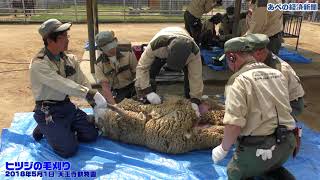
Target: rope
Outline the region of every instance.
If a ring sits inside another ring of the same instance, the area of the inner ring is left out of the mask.
[[[12,62],[0,61],[1,64],[29,64],[31,63],[23,62]]]
[[[29,68],[27,69],[20,69],[10,70],[4,71],[0,71],[0,73],[6,73],[20,71],[25,71],[29,70]]]

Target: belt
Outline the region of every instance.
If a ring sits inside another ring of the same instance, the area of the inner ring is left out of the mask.
[[[47,105],[60,105],[70,102],[70,100],[68,96],[63,100],[62,101],[52,100],[45,100],[37,101],[34,103],[38,106]]]
[[[284,36],[283,35],[283,31],[281,31],[279,32],[274,35],[269,37],[269,39],[273,39],[276,38]]]
[[[237,138],[239,139],[237,139],[239,143],[239,144],[248,145],[246,146],[254,145],[258,145],[264,143],[265,140],[269,138],[276,138],[275,133],[272,134],[263,136],[241,136]],[[286,134],[292,133],[295,131],[293,130],[287,130]]]

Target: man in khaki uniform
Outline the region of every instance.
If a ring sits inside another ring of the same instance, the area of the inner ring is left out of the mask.
[[[200,99],[202,95],[203,91],[202,65],[199,48],[193,39],[186,30],[180,27],[169,27],[163,29],[155,35],[149,43],[142,55],[138,63],[136,70],[136,80],[135,85],[138,98],[142,99],[146,99],[152,104],[160,104],[161,102],[160,96],[155,93],[156,89],[151,87],[151,81],[155,82],[155,78],[159,73],[161,68],[166,64],[169,69],[177,71],[184,71],[185,94],[186,98],[190,98],[194,108],[199,112]]]
[[[282,166],[293,152],[296,144],[295,137],[293,133],[295,126],[295,122],[293,118],[290,114],[291,110],[289,102],[288,85],[287,80],[281,72],[262,63],[256,62],[253,56],[249,53],[253,48],[249,41],[244,37],[239,37],[228,40],[225,44],[225,51],[229,68],[236,73],[227,82],[225,93],[226,97],[225,108],[225,113],[223,122],[225,125],[223,142],[212,150],[212,160],[216,163],[223,159],[227,154],[233,144],[237,139],[236,150],[231,160],[228,165],[227,173],[230,180],[237,179],[245,179],[251,177],[264,175],[270,178],[270,176],[277,177],[282,176],[284,171],[289,174]]]
[[[222,14],[218,13],[217,13],[210,18],[210,19],[203,21],[203,24],[200,36],[200,40],[201,48],[207,49],[211,49],[212,46],[219,46],[218,39],[218,37],[215,29],[216,25],[220,23],[222,18]]]
[[[113,104],[121,102],[125,98],[130,98],[135,95],[134,79],[136,70],[137,60],[135,54],[130,51],[120,51],[117,47],[117,39],[115,36],[113,31],[106,31],[96,34],[96,43],[99,50],[100,55],[97,59],[95,67],[95,74],[98,81],[102,87],[102,93],[106,99],[109,103]]]
[[[202,15],[207,13],[211,11],[215,5],[216,4],[216,0],[192,0],[188,6],[184,14],[184,18],[185,26],[186,29],[192,37],[193,37],[197,44],[199,44],[201,31],[202,30],[202,26],[201,19]]]
[[[265,34],[269,37],[270,41],[267,48],[275,54],[278,55],[279,51],[281,47],[281,43],[283,42],[282,36],[283,26],[283,12],[278,10],[274,11],[267,11],[267,4],[270,3],[277,4],[282,3],[282,0],[257,0],[254,2],[252,2],[252,14],[248,19],[248,29],[247,34],[252,33],[256,33]]]
[[[296,73],[290,65],[274,54],[266,48],[268,43],[269,43],[269,39],[266,35],[262,34],[248,34],[246,37],[252,44],[254,48],[253,56],[258,62],[262,62],[271,67],[280,71],[281,71],[288,81],[289,98],[291,107],[292,109],[291,115],[296,119],[297,116],[302,113],[304,106],[303,95],[304,97],[304,91],[299,78],[296,74]]]
[[[226,9],[226,13],[224,14],[223,15],[221,23],[219,27],[219,37],[222,42],[224,42],[234,37],[233,33],[234,15],[234,8],[235,7],[231,6]],[[247,30],[246,21],[246,13],[241,13],[240,16],[239,25],[236,34],[236,36],[240,36],[245,34]]]
[[[49,144],[53,149],[55,153],[62,157],[66,158],[75,155],[78,145],[78,141],[85,142],[93,141],[97,138],[98,133],[94,125],[87,121],[88,117],[86,113],[79,109],[70,101],[69,96],[73,96],[86,99],[92,107],[97,108],[106,107],[106,101],[100,93],[92,89],[84,75],[81,71],[78,63],[74,55],[65,53],[68,48],[69,39],[68,30],[72,27],[70,23],[62,24],[58,19],[49,19],[40,25],[39,32],[42,37],[45,47],[40,50],[32,60],[30,66],[30,76],[32,92],[35,100],[34,118],[38,124],[33,133],[35,140],[39,141],[44,135],[47,139]]]

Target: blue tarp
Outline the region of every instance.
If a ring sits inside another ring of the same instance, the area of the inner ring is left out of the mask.
[[[225,61],[224,59],[223,61],[223,65],[225,66],[214,66],[213,63],[212,57],[217,57],[219,58],[223,53],[223,49],[222,49],[218,47],[214,47],[212,48],[214,49],[210,50],[201,49],[201,54],[204,60],[204,63],[211,69],[220,71],[222,70],[226,70],[227,68]],[[312,63],[312,59],[311,58],[307,58],[295,51],[291,51],[283,47],[282,47],[279,52],[279,57],[284,60],[288,62],[297,63],[301,63],[305,64]]]
[[[307,58],[303,56],[297,52],[295,51],[291,51],[283,47],[282,47],[279,52],[279,57],[284,60],[288,62],[297,63],[301,63],[305,64],[312,63],[312,59],[311,58]]]
[[[1,139],[0,166],[0,176],[4,177],[6,169],[6,162],[14,163],[15,162],[22,162],[69,161],[71,164],[71,171],[87,171],[96,172],[97,178],[118,179],[202,179],[226,179],[226,166],[233,152],[229,152],[228,156],[218,165],[214,165],[211,160],[211,150],[196,151],[180,155],[170,155],[156,152],[143,147],[135,146],[109,140],[101,137],[94,143],[84,144],[80,144],[79,151],[76,156],[68,159],[61,158],[53,153],[51,148],[43,138],[39,144],[33,140],[31,133],[35,126],[35,122],[32,116],[34,113],[16,113],[11,126],[9,129],[3,129]],[[320,134],[313,131],[301,124],[304,130],[302,141],[302,146],[297,158],[289,160],[285,165],[298,179],[307,180],[313,180],[320,177]],[[54,179],[69,179],[67,178],[58,178],[56,173]],[[91,112],[91,109],[85,109],[86,112]],[[17,179],[26,179],[22,177],[16,178]]]

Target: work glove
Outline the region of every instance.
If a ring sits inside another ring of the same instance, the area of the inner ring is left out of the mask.
[[[105,108],[107,107],[107,103],[104,97],[98,92],[97,91],[93,97],[94,101],[96,105],[95,104],[94,108]]]
[[[257,157],[261,156],[262,160],[265,161],[268,159],[271,159],[272,157],[272,152],[275,148],[275,145],[274,145],[269,149],[257,149],[256,154]]]
[[[212,159],[215,164],[216,164],[220,161],[225,158],[228,152],[229,151],[226,151],[223,149],[221,143],[219,146],[215,147],[212,151]]]
[[[200,116],[199,106],[195,103],[191,103],[192,108],[195,112],[197,117],[201,117]]]
[[[152,104],[161,104],[161,99],[159,95],[154,92],[150,92],[152,93],[147,94],[146,97],[148,101]]]

